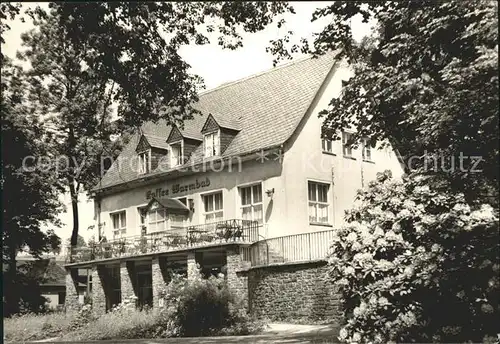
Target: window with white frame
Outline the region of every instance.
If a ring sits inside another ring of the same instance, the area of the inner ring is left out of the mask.
[[[258,221],[259,225],[263,223],[263,214],[262,191],[262,184],[260,183],[255,185],[243,187],[240,187],[239,192],[240,190],[241,212],[243,220],[249,220]]]
[[[151,152],[152,151],[149,150],[139,153],[139,172],[140,174],[144,174],[149,172],[151,167]]]
[[[329,139],[322,138],[322,151],[325,152],[334,154],[333,153],[333,140]]]
[[[147,232],[150,233],[179,229],[184,227],[185,223],[186,216],[178,214],[168,214],[165,208],[159,208],[155,209],[151,209],[147,214],[141,213],[141,227],[145,227],[147,222]]]
[[[178,141],[180,142],[173,143],[170,145],[171,159],[171,167],[174,167],[182,164],[183,162],[183,146],[182,141]]]
[[[329,224],[329,206],[328,197],[329,189],[330,185],[326,183],[322,183],[310,181],[308,183],[308,202],[309,222],[312,223],[325,224]]]
[[[362,154],[363,160],[368,161],[372,161],[371,151],[371,147],[370,143],[368,139],[364,139],[363,141],[363,145]]]
[[[352,146],[350,142],[351,138],[352,138],[352,134],[347,132],[342,132],[342,139],[343,155],[347,157],[352,157]]]
[[[113,238],[117,238],[121,237],[126,234],[126,214],[125,210],[120,212],[110,214],[113,232]]]
[[[204,135],[204,156],[207,157],[218,156],[220,153],[220,135],[219,130],[215,132],[209,133]]]
[[[168,215],[169,225],[169,229],[173,230],[178,229],[183,229],[185,222],[186,217],[185,215],[175,214],[170,214]]]
[[[221,191],[216,193],[206,195],[202,195],[203,199],[204,207],[204,217],[205,223],[211,223],[223,220],[223,196]]]
[[[167,220],[166,213],[164,208],[156,208],[158,209],[153,209],[149,211],[147,215],[148,219],[148,232],[151,233],[157,232],[164,231],[167,229]]]

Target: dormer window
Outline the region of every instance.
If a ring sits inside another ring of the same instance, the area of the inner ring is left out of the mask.
[[[207,157],[211,157],[220,155],[220,130],[218,130],[204,135],[204,156]]]
[[[171,167],[176,167],[174,166],[182,165],[184,161],[183,160],[183,140],[173,143],[170,144],[170,157],[171,157],[170,161]]]
[[[139,174],[144,174],[150,172],[151,168],[151,150],[149,150],[138,153],[139,157]]]

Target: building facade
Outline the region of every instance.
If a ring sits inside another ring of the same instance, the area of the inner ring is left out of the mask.
[[[297,235],[287,250],[304,250],[304,234],[316,241],[315,252],[326,252],[328,243],[327,236],[319,236],[342,225],[344,212],[351,207],[358,189],[362,188],[380,172],[389,168],[397,178],[403,170],[393,149],[362,144],[356,148],[347,145],[351,131],[341,133],[342,140],[321,140],[321,120],[317,114],[327,107],[331,98],[340,96],[343,81],[349,79],[351,72],[348,66],[331,54],[315,59],[303,59],[201,94],[196,107],[202,113],[180,126],[148,123],[133,137],[93,191],[95,207],[96,235],[100,242],[91,252],[76,254],[67,266],[70,290],[73,270],[80,268],[92,269],[92,287],[94,300],[106,306],[99,306],[103,312],[126,295],[136,295],[142,303],[155,305],[156,286],[168,282],[168,271],[184,272],[189,276],[189,269],[197,263],[205,273],[223,272],[232,284],[242,286],[244,294],[248,292],[245,277],[237,273],[261,262],[256,256],[262,256],[258,243],[274,238]],[[266,264],[270,256],[284,254],[284,247],[271,247],[266,243]]]

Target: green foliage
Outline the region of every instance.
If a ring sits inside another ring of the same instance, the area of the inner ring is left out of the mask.
[[[71,332],[77,331],[83,327],[87,325],[92,321],[97,319],[93,316],[92,309],[92,305],[86,300],[88,302],[84,302],[84,305],[80,308],[76,314],[76,315],[72,316],[72,321],[70,322],[66,331],[73,331]]]
[[[35,257],[39,257],[42,253],[60,250],[60,238],[51,230],[44,233],[41,229],[42,225],[50,222],[56,226],[60,225],[56,217],[61,208],[58,196],[59,189],[53,175],[46,173],[33,173],[29,170],[33,167],[28,160],[24,166],[24,157],[30,156],[45,155],[49,150],[49,144],[41,129],[40,122],[32,113],[26,103],[27,95],[27,87],[26,80],[20,68],[13,65],[9,59],[5,57],[2,61],[1,97],[2,117],[2,191],[5,196],[3,200],[2,233],[2,260],[7,266],[4,276],[5,297],[7,301],[4,305],[4,315],[12,314],[19,311],[21,292],[20,286],[26,285],[28,281],[16,271],[16,256],[19,251],[27,250]]]
[[[159,334],[163,337],[181,336],[185,337],[231,334],[247,334],[260,331],[262,325],[254,321],[249,317],[240,297],[228,289],[223,274],[217,277],[213,276],[207,279],[203,278],[199,271],[193,278],[187,279],[179,275],[173,275],[172,279],[162,294],[165,306],[159,314]]]
[[[30,253],[36,256],[58,246],[54,231],[43,232],[39,229],[43,223],[51,222],[57,224],[56,216],[61,207],[57,197],[58,189],[53,185],[54,179],[50,174],[38,173],[34,174],[26,170],[32,167],[28,161],[26,165],[27,169],[23,168],[23,159],[27,156],[33,156],[46,154],[49,148],[37,120],[26,106],[26,81],[19,67],[13,65],[7,58],[2,65],[1,101],[2,111],[2,156],[3,170],[1,183],[4,195],[12,195],[3,201],[2,231],[3,239],[3,259],[8,258],[26,246],[30,249]]]
[[[251,319],[244,308],[241,299],[227,288],[223,276],[204,279],[199,272],[194,279],[189,280],[179,275],[173,275],[172,280],[162,293],[164,303],[163,307],[153,309],[147,308],[138,309],[136,305],[137,297],[131,297],[125,300],[107,313],[99,317],[95,317],[89,304],[84,305],[77,313],[62,314],[64,319],[60,319],[61,313],[51,313],[39,316],[31,314],[13,317],[4,321],[6,340],[18,341],[28,339],[35,340],[59,336],[61,340],[81,341],[115,339],[135,339],[211,335],[242,335],[260,332],[263,328],[263,323]]]
[[[10,26],[6,23],[6,19],[12,20],[19,14],[21,3],[16,3],[2,2],[0,5],[0,43],[4,45],[5,41],[3,35],[6,31],[10,30]],[[2,63],[4,56],[0,52],[0,56]]]
[[[62,312],[51,312],[53,313],[39,314],[29,314],[17,315],[9,318],[5,318],[3,322],[4,330],[4,340],[7,342],[22,342],[54,337],[59,336],[62,332],[67,330],[70,323],[74,320],[71,316]]]
[[[84,248],[88,246],[84,238],[80,235],[78,235],[77,238],[77,243],[75,247],[78,248]],[[68,239],[66,243],[67,246],[70,246],[71,244],[71,239]],[[91,243],[90,239],[89,241],[89,245]]]
[[[118,114],[128,126],[137,126],[145,121],[163,119],[168,123],[181,123],[193,114],[192,102],[197,99],[197,89],[200,85],[201,78],[188,72],[189,66],[178,54],[179,48],[183,45],[191,44],[204,45],[215,39],[222,48],[235,49],[242,46],[242,33],[247,32],[255,32],[260,31],[273,22],[276,16],[291,10],[290,6],[283,2],[155,2],[132,4],[120,3],[79,3],[51,3],[50,7],[59,19],[59,25],[64,28],[64,39],[73,45],[86,47],[85,63],[106,79],[111,80],[117,84],[117,92],[115,100],[119,103]],[[160,111],[159,105],[165,107],[168,111]]]
[[[31,67],[28,72],[30,94],[33,107],[44,120],[45,132],[53,138],[54,156],[68,158],[53,165],[53,172],[58,168],[59,182],[67,188],[72,200],[73,222],[71,245],[76,247],[79,228],[78,209],[78,197],[81,191],[91,191],[108,166],[101,166],[102,161],[107,162],[116,157],[127,137],[111,140],[113,134],[123,134],[149,121],[163,120],[167,124],[180,124],[197,113],[192,106],[197,97],[202,79],[187,72],[190,66],[177,54],[180,47],[188,43],[203,44],[210,43],[207,34],[217,29],[219,44],[225,48],[234,49],[242,45],[240,31],[253,32],[259,31],[272,22],[275,15],[289,11],[289,6],[283,3],[224,3],[154,2],[133,4],[119,3],[59,3],[51,2],[47,11],[39,7],[27,11],[36,28],[22,35],[24,51],[17,54],[19,58],[29,61]],[[116,120],[111,122],[112,114]]]
[[[80,341],[95,340],[122,339],[137,339],[152,338],[151,331],[155,328],[156,320],[156,313],[151,310],[140,310],[133,308],[122,308],[105,314],[96,319],[87,323],[75,330],[64,334],[62,340]]]
[[[347,224],[340,229],[332,243],[329,264],[331,276],[340,286],[345,298],[345,312],[347,323],[340,332],[340,339],[345,342],[478,342],[496,337],[498,332],[499,300],[500,290],[499,273],[500,269],[499,252],[498,214],[488,205],[472,206],[466,203],[464,195],[435,187],[429,188],[429,177],[411,176],[400,182],[390,178],[390,172],[385,172],[364,191],[360,191],[355,206],[346,216]]]
[[[33,15],[35,28],[22,35],[24,51],[18,54],[19,58],[28,62],[31,68],[26,71],[27,86],[31,109],[39,118],[43,118],[42,132],[50,142],[51,159],[48,165],[49,171],[60,187],[70,194],[72,202],[73,224],[71,242],[74,247],[81,245],[78,238],[79,225],[78,210],[78,197],[83,190],[89,191],[96,184],[101,172],[101,160],[107,161],[116,157],[121,146],[122,140],[111,140],[111,135],[117,133],[117,126],[111,122],[111,108],[115,85],[84,63],[88,51],[82,46],[77,46],[60,39],[65,33],[64,28],[60,25],[58,17],[53,13],[40,12]]]

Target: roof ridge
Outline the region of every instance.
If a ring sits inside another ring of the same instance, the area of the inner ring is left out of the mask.
[[[151,134],[144,133],[141,135],[144,135],[148,137],[159,138],[159,139],[163,139],[163,137]]]
[[[227,82],[220,85],[216,87],[199,93],[198,95],[201,96],[233,85],[265,74],[270,73],[295,64],[314,58],[315,57],[311,55],[309,56],[302,57],[272,68],[252,74],[243,78]]]
[[[240,131],[234,138],[221,156],[222,157],[245,155],[282,144],[287,141],[301,123],[311,108],[311,105],[325,81],[338,61],[336,54],[327,53],[322,56],[298,56],[293,60],[275,67],[225,84],[202,93],[194,106],[205,116],[195,116],[193,121],[186,121],[181,133],[183,137],[202,141],[200,130],[210,113],[222,125],[239,126]],[[135,181],[140,184],[144,181],[152,181],[159,176],[170,175],[170,170],[166,173],[152,172],[151,177],[138,177],[131,167],[125,166],[124,172],[111,167],[94,191],[113,191],[112,187]],[[153,142],[164,142],[160,138],[167,137],[172,128],[151,122],[143,127],[143,134],[150,135]],[[203,159],[203,147],[197,144],[190,157],[190,162],[197,163]],[[134,156],[136,150],[127,148],[121,153],[125,156]],[[135,134],[131,142],[137,144],[139,134]],[[274,135],[265,135],[261,133],[274,131]],[[171,178],[179,178],[181,175],[172,174]]]

